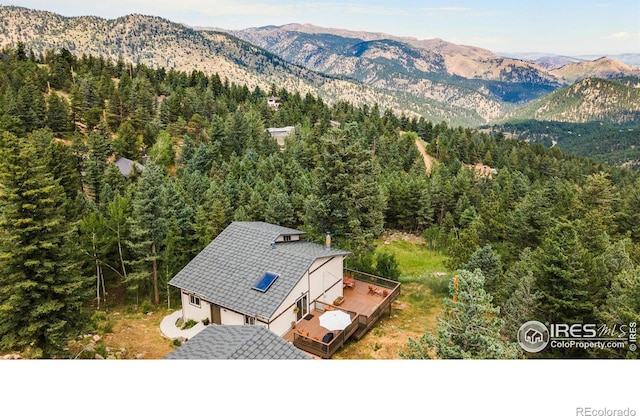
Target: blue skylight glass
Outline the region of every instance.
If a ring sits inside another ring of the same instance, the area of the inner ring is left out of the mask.
[[[255,289],[261,292],[266,292],[273,283],[278,277],[278,275],[276,274],[267,272],[257,281],[253,287],[253,289]]]

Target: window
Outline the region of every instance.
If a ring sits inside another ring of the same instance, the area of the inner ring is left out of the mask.
[[[284,241],[287,242],[292,240],[292,239],[291,235],[284,235],[283,238]]]
[[[200,307],[201,303],[200,302],[200,298],[192,294],[189,295],[189,303],[195,306]]]
[[[278,277],[278,275],[273,273],[269,273],[267,272],[257,281],[253,287],[253,289],[255,289],[261,292],[266,292],[273,283]]]
[[[244,317],[245,325],[255,325],[255,317],[249,316],[250,315],[245,315]]]

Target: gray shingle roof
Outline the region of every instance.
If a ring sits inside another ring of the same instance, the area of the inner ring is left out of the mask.
[[[197,294],[209,302],[246,315],[270,318],[316,259],[347,255],[350,252],[334,249],[326,250],[323,246],[305,241],[295,241],[278,243],[272,248],[272,244],[280,235],[302,235],[301,231],[262,222],[234,222],[223,231],[168,283],[171,285]],[[279,276],[265,293],[252,288],[265,272],[275,273]]]
[[[123,176],[129,177],[133,170],[134,166],[138,168],[141,172],[144,168],[144,165],[126,158],[122,157],[117,159],[114,163],[118,168]]]
[[[181,346],[167,355],[164,359],[312,359],[308,355],[266,328],[259,326],[250,326],[214,325],[206,328],[194,336]]]

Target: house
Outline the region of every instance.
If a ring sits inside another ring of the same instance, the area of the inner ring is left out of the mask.
[[[476,174],[479,177],[490,178],[490,179],[494,177],[498,173],[496,169],[489,166],[481,163],[478,163],[474,165],[467,165],[469,169],[473,170]]]
[[[285,147],[285,138],[289,136],[296,128],[292,126],[285,126],[287,127],[271,128],[267,128],[266,131],[270,134],[272,138],[275,138],[277,142],[280,147]]]
[[[241,359],[309,359],[313,358],[282,338],[262,326],[220,325],[218,326],[208,326],[165,357],[165,359],[222,359],[226,360]]]
[[[134,168],[141,172],[144,168],[144,165],[126,158],[121,157],[114,161],[114,163],[119,169],[121,174],[126,178],[130,176],[134,169]]]
[[[208,319],[212,324],[227,325],[253,325],[265,327],[279,336],[283,336],[298,322],[310,314],[310,308],[318,301],[332,302],[343,295],[343,260],[350,252],[332,248],[329,241],[324,245],[304,241],[302,231],[262,222],[233,222],[224,230],[185,267],[170,280],[169,284],[181,290],[183,322],[192,319],[199,322]]]
[[[279,97],[272,96],[268,96],[270,97],[267,97],[267,103],[269,107],[276,111],[278,110],[280,104],[279,101]]]

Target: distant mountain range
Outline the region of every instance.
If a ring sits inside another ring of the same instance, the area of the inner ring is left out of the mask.
[[[640,67],[640,53],[613,54],[601,55],[580,55],[572,56],[556,55],[541,53],[499,53],[499,55],[508,58],[524,60],[534,62],[544,67],[550,64],[550,69],[554,69],[569,64],[587,61],[593,61],[605,57],[621,62],[626,65]]]
[[[47,12],[9,6],[0,6],[0,20],[4,27],[0,35],[0,46],[13,46],[20,42],[37,53],[50,49],[67,48],[71,53],[101,55],[151,66],[216,73],[232,82],[268,89],[273,85],[304,94],[311,93],[331,102],[346,100],[356,105],[373,104],[412,116],[422,116],[435,122],[444,121],[452,125],[475,126],[496,122],[516,113],[518,109],[585,78],[640,77],[640,69],[609,58],[587,61],[569,57],[538,57],[534,60],[507,58],[481,48],[453,44],[439,39],[423,40],[399,37],[381,33],[358,32],[296,24],[231,31],[217,28],[192,28],[157,17],[132,15],[110,20],[93,17],[65,17]],[[617,89],[607,89],[603,94],[623,94]],[[579,108],[596,111],[597,103]],[[581,94],[582,101],[592,99],[591,94]],[[638,111],[632,106],[617,112]],[[612,100],[624,105],[631,105],[625,100]]]

